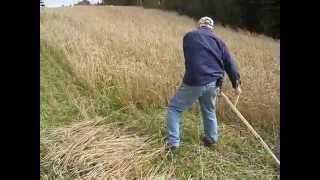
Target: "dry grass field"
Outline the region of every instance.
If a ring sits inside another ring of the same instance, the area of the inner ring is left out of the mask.
[[[201,132],[200,117],[197,105],[184,114],[182,129],[183,148],[176,154],[166,153],[163,148],[165,134],[166,106],[180,84],[184,71],[184,61],[182,47],[182,38],[185,33],[195,28],[196,22],[191,18],[174,13],[136,7],[107,6],[91,7],[80,6],[52,9],[41,9],[40,25],[41,41],[41,173],[42,179],[162,179],[176,178],[181,179],[279,179],[279,168],[232,112],[222,98],[218,100],[218,115],[221,137],[220,142],[214,150],[209,150],[199,145],[199,136]],[[273,150],[277,152],[277,141],[279,132],[280,104],[280,41],[241,30],[235,30],[217,25],[215,33],[225,41],[235,59],[241,74],[243,92],[240,97],[237,107],[263,137]],[[226,78],[223,90],[230,98],[234,98],[229,80]]]

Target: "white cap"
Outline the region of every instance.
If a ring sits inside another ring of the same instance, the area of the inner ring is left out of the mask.
[[[207,27],[211,29],[214,29],[214,21],[209,17],[202,17],[198,22],[199,27],[203,27],[203,26]]]

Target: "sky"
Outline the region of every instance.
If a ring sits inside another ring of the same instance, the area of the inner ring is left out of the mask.
[[[82,0],[43,0],[44,3],[46,7],[59,7],[63,5],[67,6],[70,5],[74,4]],[[99,1],[101,2],[101,0],[93,0],[89,0],[91,4],[94,3],[94,4],[98,2]]]

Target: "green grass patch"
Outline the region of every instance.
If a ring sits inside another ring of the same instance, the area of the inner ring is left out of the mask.
[[[65,92],[65,88],[72,80],[72,76],[71,71],[66,63],[65,58],[63,51],[48,45],[45,41],[42,40],[40,48],[40,115],[41,119],[40,123],[42,128],[59,126],[67,124],[79,117],[79,113],[75,107],[69,102]]]

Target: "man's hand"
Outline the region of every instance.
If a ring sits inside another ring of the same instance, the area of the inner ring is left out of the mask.
[[[238,87],[234,89],[235,96],[236,95],[240,95],[242,92],[241,87],[239,85]]]

